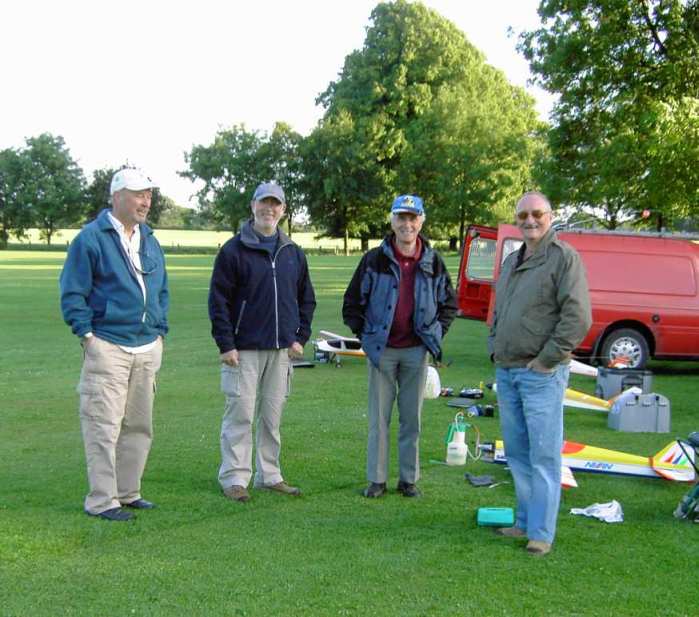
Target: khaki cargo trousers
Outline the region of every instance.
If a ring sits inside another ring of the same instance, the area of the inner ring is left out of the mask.
[[[289,394],[293,368],[286,349],[274,350],[239,350],[239,366],[221,365],[221,389],[225,395],[225,407],[220,439],[221,456],[222,460],[218,477],[219,483],[224,490],[234,485],[247,487],[252,477],[253,424],[255,420],[256,443],[255,486],[270,486],[283,481],[279,460],[281,448],[280,426],[283,407]]]
[[[84,509],[92,515],[140,499],[141,480],[152,441],[152,412],[155,388],[155,378],[161,364],[162,354],[162,339],[158,338],[154,347],[147,352],[134,354],[124,351],[117,345],[93,336],[85,345],[84,360],[78,390],[80,397],[80,420],[86,456],[89,492],[85,499]]]

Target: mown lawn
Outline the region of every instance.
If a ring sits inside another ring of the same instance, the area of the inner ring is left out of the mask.
[[[444,436],[454,412],[441,400],[426,401],[423,419],[421,500],[407,500],[393,492],[382,500],[363,499],[366,428],[366,369],[363,361],[347,359],[341,369],[326,365],[297,370],[282,429],[284,476],[305,491],[300,500],[256,491],[247,505],[225,501],[217,487],[218,437],[223,400],[218,388],[217,354],[210,335],[205,301],[213,256],[168,256],[172,295],[171,326],[155,409],[156,438],[144,480],[144,496],[160,506],[127,525],[87,518],[81,510],[86,483],[75,390],[81,359],[80,348],[59,315],[57,281],[64,253],[0,252],[0,616],[71,615],[489,615],[622,616],[697,615],[695,573],[699,526],[676,522],[670,514],[688,487],[663,481],[576,474],[580,487],[564,493],[555,552],[543,559],[527,556],[519,540],[502,539],[474,523],[477,507],[514,505],[511,482],[492,489],[474,488],[464,481],[463,472],[494,474],[498,480],[510,480],[505,469],[478,461],[456,469],[432,462],[445,460]],[[673,427],[670,435],[617,433],[607,428],[604,415],[575,409],[566,413],[567,438],[649,456],[673,438],[697,429],[698,363],[655,363],[655,390],[671,398]],[[441,372],[443,384],[458,388],[494,378],[485,350],[485,325],[458,319],[446,340],[445,359],[452,364]],[[314,257],[310,261],[319,304],[313,328],[346,332],[340,317],[341,296],[359,257]],[[626,520],[616,526],[567,514],[569,509],[612,500],[621,502]],[[499,437],[498,419],[483,418],[476,421],[486,441]],[[575,376],[573,385],[592,394],[595,385],[590,379]],[[447,260],[455,274],[457,257]]]

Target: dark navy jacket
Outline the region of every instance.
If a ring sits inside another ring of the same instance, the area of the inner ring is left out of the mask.
[[[376,367],[387,343],[398,299],[400,267],[395,258],[392,247],[393,234],[389,234],[379,247],[372,249],[365,254],[359,264],[344,295],[343,314],[344,323],[361,339],[363,350]],[[455,295],[444,261],[429,245],[426,239],[420,236],[424,248],[415,275],[413,325],[415,333],[438,361],[441,357],[441,342],[456,314],[457,307]]]
[[[212,325],[212,334],[221,353],[236,349],[276,349],[287,348],[295,342],[305,345],[311,333],[311,323],[316,304],[314,292],[309,275],[307,262],[303,251],[279,229],[279,246],[273,256],[262,248],[249,220],[244,225],[241,232],[225,243],[216,257],[209,291],[209,315]]]
[[[105,209],[91,222],[84,227],[70,245],[60,279],[61,307],[64,319],[71,327],[74,334],[81,337],[90,332],[103,339],[116,344],[135,347],[149,343],[168,332],[167,316],[169,304],[168,286],[163,252],[150,227],[140,224],[141,244],[140,252],[146,295],[145,303],[140,285],[125,253],[118,233],[112,224]]]

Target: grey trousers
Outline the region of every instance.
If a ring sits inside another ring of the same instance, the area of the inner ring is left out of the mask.
[[[88,513],[97,514],[141,498],[141,480],[152,442],[152,413],[156,375],[161,365],[162,353],[162,340],[158,339],[154,348],[145,353],[133,354],[124,351],[117,345],[93,336],[85,348],[85,354],[78,391],[80,395],[80,419],[86,456],[88,479],[90,489],[83,506]]]
[[[286,349],[276,350],[239,350],[239,366],[235,367],[221,364],[221,388],[225,396],[225,408],[221,431],[220,443],[222,460],[218,477],[221,488],[226,489],[234,485],[247,487],[252,477],[252,442],[253,422],[256,417],[256,459],[254,485],[260,486],[277,484],[283,480],[279,463],[281,445],[280,426],[283,407],[290,392],[290,386],[293,369]]]
[[[387,482],[390,450],[390,424],[393,406],[397,394],[399,421],[398,443],[399,479],[407,483],[416,483],[419,478],[419,440],[426,371],[426,348],[421,346],[406,348],[386,348],[381,357],[378,368],[368,361],[369,385],[369,424],[367,454],[367,478],[369,482],[382,483]]]

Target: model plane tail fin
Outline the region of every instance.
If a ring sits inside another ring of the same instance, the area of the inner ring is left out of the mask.
[[[561,486],[564,488],[577,488],[578,486],[571,469],[567,465],[562,465],[561,470]]]
[[[650,464],[654,471],[664,478],[670,480],[684,482],[691,482],[695,480],[696,474],[694,466],[695,454],[694,448],[686,446],[684,448],[676,441],[668,444],[656,454],[650,458]]]

